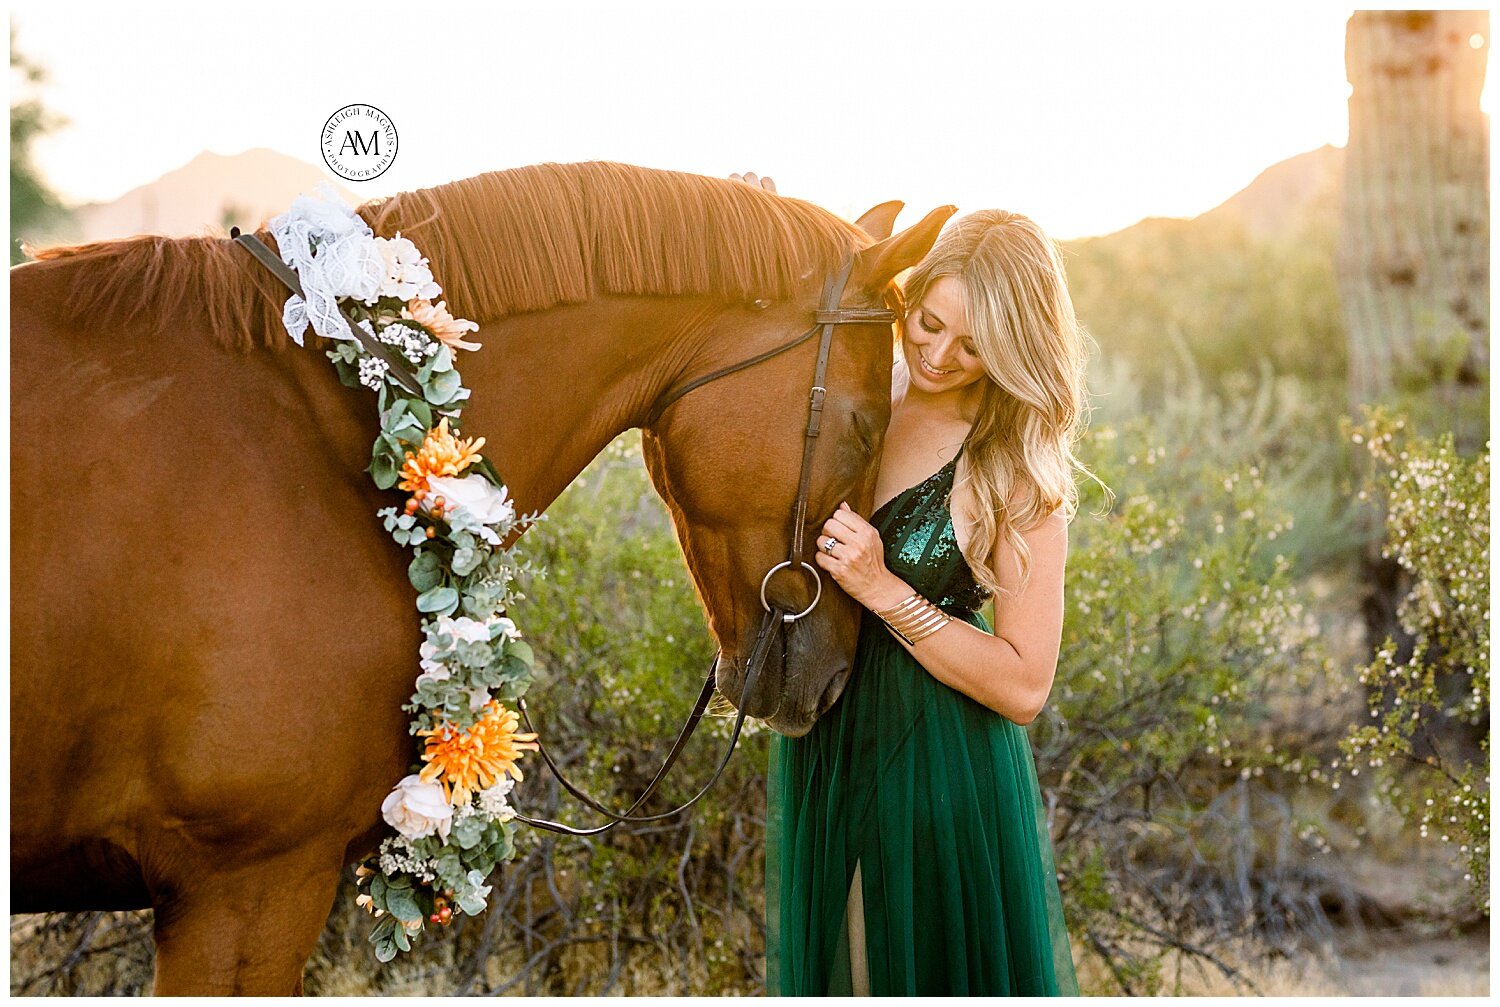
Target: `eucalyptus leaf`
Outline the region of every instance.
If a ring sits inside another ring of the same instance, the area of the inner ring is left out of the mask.
[[[398,479],[398,467],[388,453],[382,451],[375,454],[368,470],[377,486],[381,489],[389,489],[395,486]]]
[[[387,911],[398,919],[405,921],[415,921],[421,919],[421,912],[412,889],[391,889],[387,896]]]
[[[411,584],[420,593],[425,593],[440,585],[443,580],[440,558],[437,553],[431,550],[426,550],[416,557],[409,566],[408,573]]]
[[[449,370],[434,375],[423,387],[429,402],[436,405],[442,405],[450,402],[461,388],[461,378],[457,371]]]
[[[457,591],[451,587],[440,585],[420,594],[416,602],[418,610],[425,613],[439,613],[445,610],[451,611],[458,603],[459,597]]]

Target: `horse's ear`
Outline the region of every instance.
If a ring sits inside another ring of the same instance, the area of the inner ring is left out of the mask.
[[[871,292],[883,292],[890,281],[899,273],[917,264],[929,251],[947,219],[958,210],[954,205],[945,205],[930,211],[920,222],[860,251],[857,255],[849,282],[851,286]]]
[[[904,202],[897,200],[891,200],[873,207],[858,218],[856,224],[874,239],[883,240],[890,237],[897,216],[904,207]]]

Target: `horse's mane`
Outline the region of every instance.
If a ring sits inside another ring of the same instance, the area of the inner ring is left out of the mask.
[[[483,320],[606,295],[715,295],[733,299],[789,297],[809,271],[832,272],[846,254],[870,241],[861,229],[808,202],[774,195],[738,181],[597,161],[566,164],[548,163],[483,174],[364,203],[356,209],[377,235],[392,237],[398,230],[427,255],[454,316]],[[227,345],[248,349],[258,333],[268,346],[287,342],[280,312],[289,292],[232,239],[210,235],[178,238],[144,235],[131,238],[34,250],[39,261],[77,260],[90,268],[78,270],[65,310],[72,320],[110,328],[135,325],[159,328],[180,320],[183,303],[198,307],[215,335]],[[256,232],[274,248],[264,220]]]

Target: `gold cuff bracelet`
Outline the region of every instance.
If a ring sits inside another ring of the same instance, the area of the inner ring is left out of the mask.
[[[940,609],[917,592],[913,593],[895,606],[875,613],[893,632],[907,643],[913,645],[951,621],[953,617]]]

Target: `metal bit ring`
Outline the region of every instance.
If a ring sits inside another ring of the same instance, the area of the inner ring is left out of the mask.
[[[809,614],[817,604],[821,597],[822,585],[820,573],[815,567],[804,561],[799,564],[814,576],[816,588],[814,597],[810,603],[802,612],[794,614],[788,613],[783,614],[783,623],[791,623]],[[763,579],[760,591],[760,599],[766,611],[773,611],[766,597],[766,587],[773,574],[782,568],[791,566],[793,561],[787,560],[777,564],[770,569]]]

